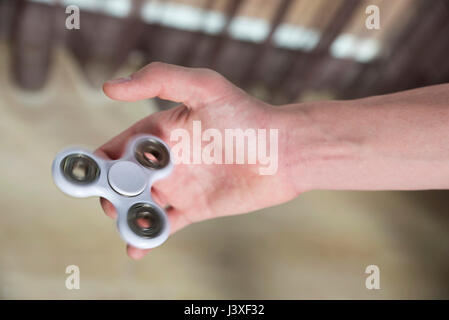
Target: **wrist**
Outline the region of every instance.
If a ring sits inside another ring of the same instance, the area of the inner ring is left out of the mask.
[[[281,135],[283,161],[281,165],[285,166],[288,177],[297,194],[304,191],[315,189],[352,190],[396,190],[445,189],[449,187],[449,152],[446,147],[447,125],[449,112],[439,105],[434,106],[425,102],[406,103],[408,92],[400,96],[391,95],[348,101],[331,101],[283,106],[279,108],[279,118],[284,125]]]
[[[297,194],[310,190],[321,189],[349,189],[356,188],[360,183],[361,176],[356,176],[352,174],[355,168],[360,168],[369,147],[365,144],[366,140],[362,138],[362,133],[357,126],[347,116],[353,112],[352,107],[346,101],[327,101],[315,103],[306,103],[283,106],[278,109],[278,117],[280,124],[280,166],[285,168],[285,178]]]

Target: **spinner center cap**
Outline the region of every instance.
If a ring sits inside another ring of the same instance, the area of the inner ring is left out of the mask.
[[[147,182],[144,171],[141,167],[134,163],[129,161],[120,161],[113,164],[109,170],[108,174],[108,178],[110,186],[117,192],[123,195],[128,196],[135,196],[141,193],[145,188]]]

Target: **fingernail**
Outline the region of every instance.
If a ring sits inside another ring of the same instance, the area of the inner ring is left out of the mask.
[[[131,79],[131,77],[129,76],[127,77],[122,77],[114,79],[107,81],[107,83],[112,84],[118,84],[130,81]]]

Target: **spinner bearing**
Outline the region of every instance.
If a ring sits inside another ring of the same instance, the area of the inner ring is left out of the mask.
[[[79,148],[70,148],[62,151],[55,157],[52,168],[53,179],[58,187],[68,195],[81,198],[95,196],[106,198],[113,204],[118,214],[117,225],[121,237],[128,243],[135,247],[144,249],[151,248],[161,245],[169,236],[170,228],[165,211],[154,202],[151,196],[151,188],[154,182],[168,176],[173,169],[168,146],[159,138],[149,135],[140,135],[132,138],[128,143],[122,158],[115,160],[109,160],[101,158],[86,150]]]

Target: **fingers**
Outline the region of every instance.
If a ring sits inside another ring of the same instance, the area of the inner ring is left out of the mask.
[[[187,215],[182,213],[174,208],[168,208],[166,211],[170,224],[170,235],[176,232],[190,224],[191,224],[191,220],[187,219]],[[127,244],[127,253],[129,257],[135,260],[138,260],[144,257],[151,249],[143,249],[137,248]],[[113,219],[117,219],[117,213],[112,203],[107,200],[103,198],[100,198],[100,203],[106,215]]]
[[[171,226],[170,233],[172,234],[192,223],[192,222],[187,219],[187,215],[182,213],[175,209],[171,208],[166,211],[168,218],[170,222],[170,228]],[[127,253],[129,257],[135,260],[138,260],[144,257],[151,249],[142,249],[134,247],[128,244],[126,248],[127,248]]]
[[[112,159],[114,160],[119,158],[123,152],[127,141],[132,136],[136,133],[136,124],[135,124],[121,133],[116,136],[103,145],[97,149],[94,153],[104,158],[108,159]]]
[[[170,234],[174,234],[176,232],[192,223],[188,218],[188,214],[172,207],[170,207],[165,210],[170,224]],[[112,203],[105,199],[100,197],[100,204],[106,215],[113,219],[117,219],[117,213]]]
[[[113,219],[114,219],[117,217],[117,213],[114,206],[113,207],[112,203],[107,200],[103,198],[100,198],[100,203],[103,210],[106,214],[108,216]],[[94,153],[96,155],[102,158],[106,159],[110,159],[110,157],[102,150],[101,149],[97,149]]]
[[[170,222],[170,234],[174,233],[192,223],[186,218],[188,216],[175,209],[171,208],[166,210],[168,218]],[[151,249],[142,249],[134,247],[128,244],[127,247],[127,253],[129,257],[135,260],[138,260],[144,257]]]
[[[113,99],[124,101],[134,101],[156,97],[177,102],[181,102],[192,108],[196,108],[211,102],[223,96],[232,86],[226,79],[217,73],[209,69],[189,68],[183,67],[157,62],[153,62],[130,76],[131,77],[117,79],[106,82],[103,87],[104,93]]]
[[[187,217],[187,215],[173,208],[168,208],[166,211],[168,219],[170,223],[170,234],[172,234],[192,223]],[[127,244],[127,253],[129,257],[133,259],[138,260],[145,256],[151,249],[140,249]],[[112,203],[107,200],[103,198],[100,198],[100,203],[105,213],[111,218],[116,219],[117,217],[117,213]]]
[[[113,219],[116,219],[117,217],[117,213],[114,206],[113,206],[111,202],[104,198],[100,198],[100,203],[102,208],[106,215]]]
[[[138,260],[144,257],[151,249],[140,249],[132,246],[128,244],[126,248],[128,256],[131,258],[135,260]]]

